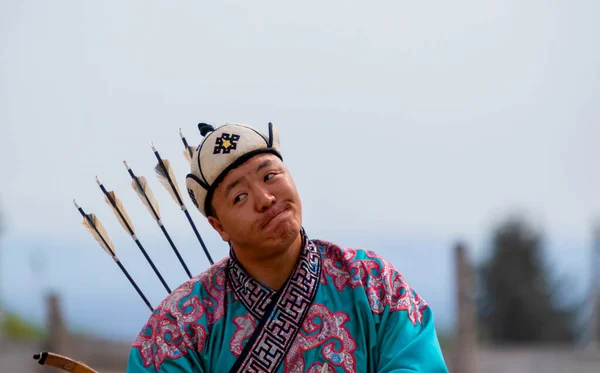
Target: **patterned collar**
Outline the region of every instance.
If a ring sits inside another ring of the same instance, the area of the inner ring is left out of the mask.
[[[233,249],[230,249],[230,259],[227,265],[227,276],[234,293],[253,316],[260,320],[263,316],[270,303],[276,299],[277,292],[269,287],[261,283],[249,275],[245,270],[235,255]],[[295,267],[289,278],[281,288],[285,289],[288,282],[298,282],[296,288],[305,290],[307,296],[313,292],[312,285],[317,286],[320,273],[321,262],[319,253],[317,247],[308,238],[303,228],[302,233],[303,240],[303,247]],[[309,261],[316,269],[308,274],[311,278],[307,278],[300,265],[302,263]],[[303,276],[299,275],[302,270]]]

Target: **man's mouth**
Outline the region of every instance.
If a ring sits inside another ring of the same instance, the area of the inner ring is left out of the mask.
[[[261,229],[263,229],[267,227],[274,219],[284,212],[288,210],[288,208],[289,207],[285,206],[283,208],[276,213],[271,216],[266,220],[264,224],[261,225]]]

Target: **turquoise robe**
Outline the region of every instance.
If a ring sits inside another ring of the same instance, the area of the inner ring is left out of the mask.
[[[293,273],[279,292],[264,286],[246,273],[233,253],[172,292],[155,310],[133,343],[127,369],[128,373],[230,372],[236,363],[234,372],[284,372],[288,373],[355,372],[448,372],[434,327],[434,318],[431,308],[408,284],[392,264],[371,251],[344,248],[323,240],[310,240],[304,235],[304,246]]]

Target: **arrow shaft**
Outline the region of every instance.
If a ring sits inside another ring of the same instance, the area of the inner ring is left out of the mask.
[[[189,222],[205,253],[211,265],[215,264],[214,263],[211,256],[206,247],[195,225],[192,220],[190,215],[187,209],[184,209],[184,212]]]
[[[180,254],[170,237],[165,227],[161,224],[160,223],[160,227],[162,231],[169,243],[177,257],[186,272],[186,273],[191,280],[192,276],[188,268]]]
[[[171,290],[158,270],[149,256],[137,238],[134,238],[134,240],[138,246],[140,250],[146,259],[157,276],[170,295],[171,291]]]
[[[153,312],[154,310],[150,303],[143,293],[132,278],[131,277],[125,268],[120,261],[115,257],[115,262],[116,262],[124,274],[130,282],[140,296],[151,311]]]
[[[182,141],[186,150],[187,150],[190,156],[190,158],[193,158],[193,153],[187,142],[186,138],[184,137],[182,137]]]
[[[182,141],[185,147],[188,148],[188,144],[186,138],[184,137],[182,137]]]

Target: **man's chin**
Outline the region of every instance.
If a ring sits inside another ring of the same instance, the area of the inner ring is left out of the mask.
[[[264,237],[264,243],[269,246],[274,248],[279,247],[283,250],[285,250],[291,246],[301,233],[301,227],[296,224],[289,223],[282,226],[278,227],[278,229],[270,233]]]

